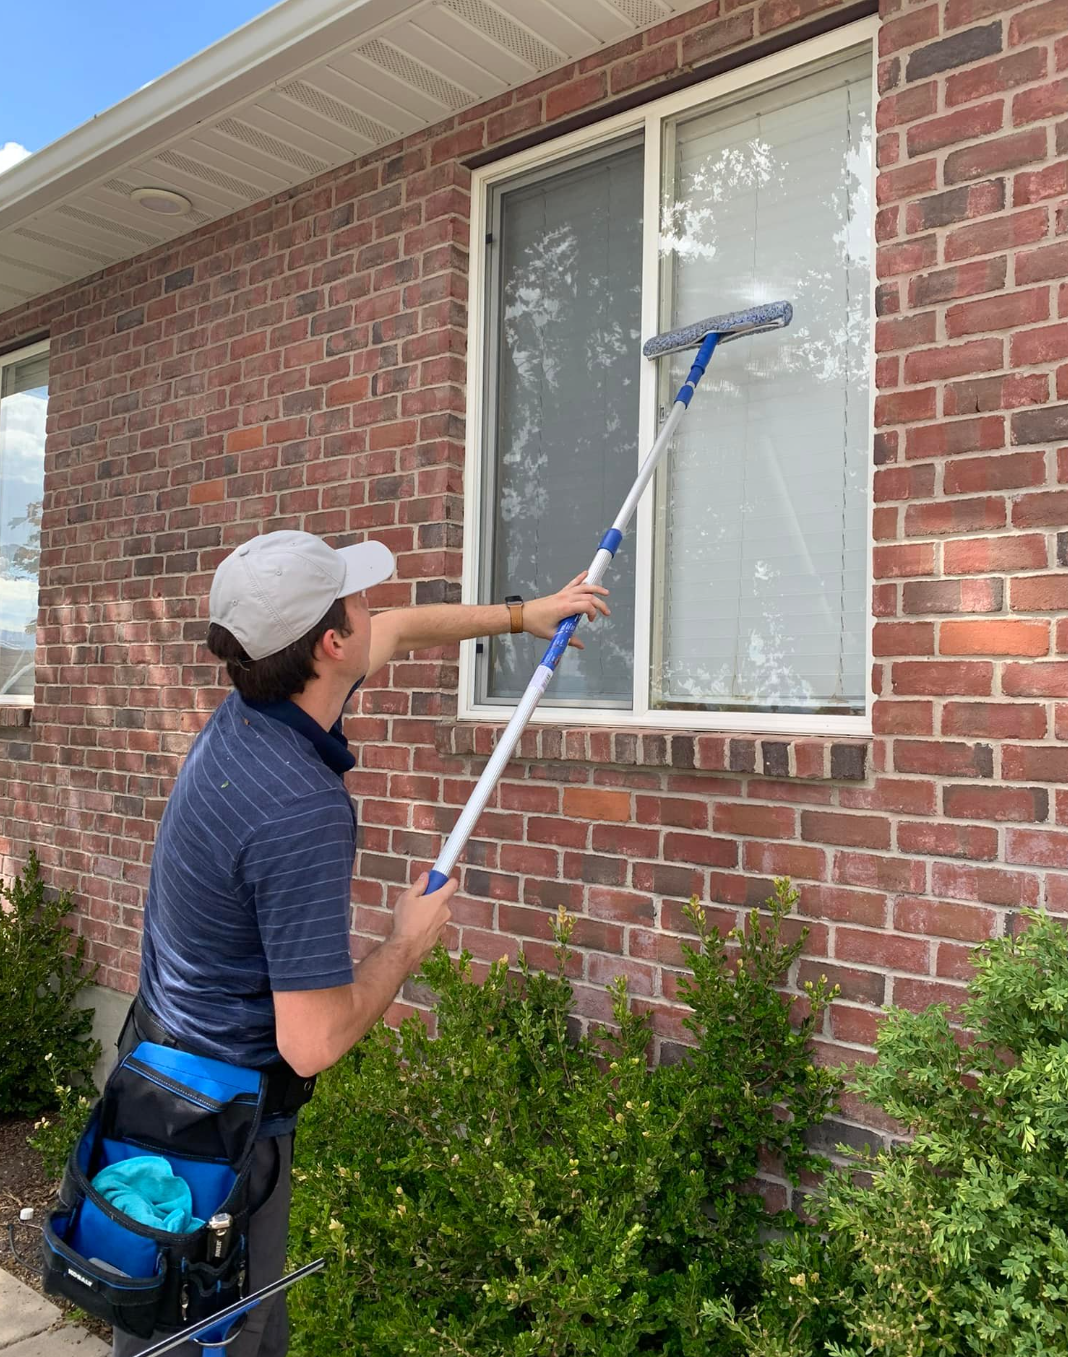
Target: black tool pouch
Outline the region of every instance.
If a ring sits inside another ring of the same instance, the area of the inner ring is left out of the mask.
[[[56,1206],[44,1227],[43,1263],[44,1290],[64,1296],[114,1326],[141,1338],[161,1329],[178,1329],[207,1317],[246,1295],[250,1172],[254,1144],[263,1111],[264,1081],[261,1073],[144,1040],[119,1059],[68,1161]],[[204,1221],[223,1213],[232,1219],[225,1234],[203,1225],[186,1233],[165,1232],[142,1223],[117,1209],[93,1187],[93,1178],[106,1166],[140,1155],[159,1155],[190,1185],[193,1215]]]

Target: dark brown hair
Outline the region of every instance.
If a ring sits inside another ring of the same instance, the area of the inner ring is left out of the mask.
[[[250,659],[241,644],[229,630],[217,623],[209,625],[206,641],[207,647],[214,655],[225,663],[231,682],[246,701],[264,703],[279,702],[302,692],[308,682],[318,676],[314,666],[314,650],[328,630],[333,630],[344,636],[350,635],[350,629],[343,599],[338,598],[321,620],[303,636],[281,651],[258,660]]]

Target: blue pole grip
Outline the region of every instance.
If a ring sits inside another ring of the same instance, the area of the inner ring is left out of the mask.
[[[540,663],[547,668],[555,669],[567,648],[570,639],[573,635],[580,620],[580,615],[576,614],[561,621]]]
[[[431,870],[429,874],[429,881],[424,895],[432,893],[442,888],[448,882],[449,877],[442,873],[436,870]]]
[[[695,390],[705,371],[720,338],[719,333],[710,333],[705,337],[699,348],[686,380],[680,388],[675,401],[681,401],[687,408]]]

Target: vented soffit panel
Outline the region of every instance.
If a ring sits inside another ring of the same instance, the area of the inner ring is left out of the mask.
[[[284,0],[266,13],[0,176],[0,314],[315,177],[696,6],[698,0],[409,0]],[[191,211],[173,218],[151,213],[130,198],[134,188],[166,189],[189,200]]]

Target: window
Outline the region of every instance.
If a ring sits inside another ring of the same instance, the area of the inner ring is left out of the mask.
[[[567,139],[475,173],[475,239],[487,240],[474,280],[465,556],[465,598],[482,602],[557,589],[589,562],[601,533],[613,519],[691,361],[687,353],[649,365],[639,351],[648,335],[755,303],[783,299],[794,304],[794,322],[786,331],[732,342],[719,349],[610,570],[613,616],[580,653],[571,652],[542,703],[554,719],[699,728],[853,732],[868,729],[872,262],[872,57],[866,21]],[[545,643],[505,638],[466,651],[460,666],[465,715],[492,717],[521,694]]]
[[[48,372],[47,343],[0,357],[0,703],[32,701],[38,605],[38,585]]]

